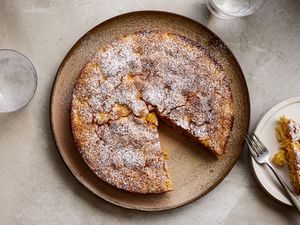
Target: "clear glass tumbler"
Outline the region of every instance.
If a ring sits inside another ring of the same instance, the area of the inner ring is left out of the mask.
[[[207,0],[207,6],[211,13],[217,17],[224,19],[229,19],[237,17],[241,17],[250,15],[257,11],[259,9],[263,7],[267,0]]]
[[[33,65],[27,57],[17,51],[5,49],[0,49],[0,113],[12,112],[20,109],[26,105],[32,98],[36,90],[37,86],[37,78],[36,71]]]

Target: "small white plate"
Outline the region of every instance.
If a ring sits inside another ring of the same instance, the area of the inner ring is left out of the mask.
[[[296,122],[300,122],[300,97],[296,97],[294,98],[288,99],[276,105],[267,112],[263,117],[257,126],[255,130],[256,135],[257,135],[269,150],[272,158],[278,151],[279,147],[279,143],[276,138],[275,133],[275,128],[281,115],[284,115],[296,121]],[[265,166],[258,165],[252,157],[250,161],[254,172],[258,181],[265,191],[267,192],[276,199],[284,204],[291,205],[291,204],[284,191],[281,187],[279,183],[271,171]],[[284,167],[276,167],[275,165],[276,170],[279,174],[292,190],[294,190],[290,182],[289,173],[287,165]],[[299,201],[300,200],[300,196],[298,196]]]
[[[291,98],[279,103],[269,110],[263,117],[258,124],[255,130],[256,134],[269,150],[272,158],[278,151],[279,147],[279,143],[276,138],[275,133],[275,128],[281,115],[284,115],[296,121],[296,122],[300,122],[300,97],[294,97],[296,98]],[[292,205],[286,195],[284,191],[281,187],[279,183],[271,171],[265,166],[258,165],[252,157],[250,161],[251,162],[254,173],[258,181],[263,189],[276,199],[281,202],[288,205]],[[289,186],[293,191],[293,188],[290,181],[288,167],[286,166],[284,167],[278,167],[276,170],[283,179]],[[300,200],[300,196],[298,196],[299,201]]]

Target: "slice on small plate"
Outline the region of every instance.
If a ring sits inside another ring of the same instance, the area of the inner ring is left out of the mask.
[[[280,147],[280,143],[277,138],[275,131],[279,121],[280,117],[284,116],[295,121],[296,123],[300,123],[300,97],[296,97],[294,98],[288,99],[276,105],[267,112],[260,121],[255,130],[255,132],[262,141],[266,146],[270,152],[272,159],[279,151]],[[290,206],[291,204],[284,191],[281,187],[279,183],[271,171],[267,168],[259,165],[251,157],[250,162],[252,166],[254,174],[258,181],[260,185],[266,192],[279,201]],[[276,163],[272,162],[275,167],[280,175],[288,185],[292,191],[294,188],[290,180],[290,175],[287,163],[285,166],[276,166]],[[300,195],[298,195],[298,199],[300,200]]]

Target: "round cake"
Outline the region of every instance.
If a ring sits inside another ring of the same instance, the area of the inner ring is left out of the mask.
[[[154,31],[143,31],[124,36],[100,49],[81,71],[76,81],[73,93],[71,112],[71,125],[76,144],[82,157],[94,173],[103,180],[116,187],[127,191],[139,193],[161,193],[172,189],[166,165],[166,152],[160,145],[157,127],[158,123],[157,117],[171,126],[177,131],[183,133],[202,145],[218,157],[224,154],[231,132],[233,124],[233,101],[229,79],[224,72],[220,64],[210,55],[208,51],[197,42],[175,33]]]

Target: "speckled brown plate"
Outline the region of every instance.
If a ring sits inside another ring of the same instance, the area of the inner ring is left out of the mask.
[[[57,73],[52,92],[50,111],[52,132],[60,154],[67,166],[76,178],[88,189],[96,195],[110,202],[123,207],[134,209],[150,211],[157,211],[175,208],[191,202],[206,194],[219,184],[232,168],[238,159],[243,147],[243,136],[248,130],[250,113],[249,98],[247,87],[241,68],[230,50],[215,34],[199,23],[185,17],[165,12],[144,11],[129,13],[112,18],[98,25],[83,36],[71,49],[64,59]],[[161,142],[169,151],[168,164],[174,190],[164,194],[151,194],[145,195],[129,193],[108,185],[92,173],[81,157],[75,146],[70,127],[70,105],[73,86],[80,70],[91,57],[95,49],[104,45],[126,34],[146,29],[175,32],[197,41],[207,48],[214,57],[221,63],[227,74],[231,77],[234,102],[235,118],[233,130],[229,144],[227,153],[218,160],[199,145],[172,130],[161,122],[159,126],[159,133]]]

